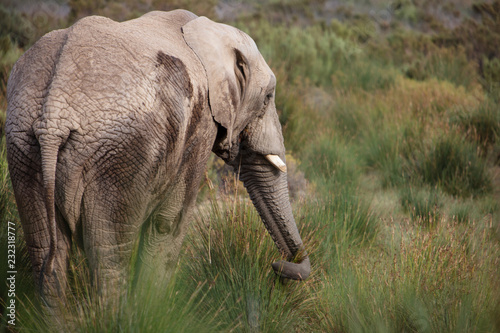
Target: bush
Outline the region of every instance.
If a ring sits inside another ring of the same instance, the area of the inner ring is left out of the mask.
[[[458,86],[462,85],[467,88],[476,82],[476,70],[473,64],[466,57],[462,48],[443,48],[432,54],[426,59],[423,70],[423,76],[433,77],[442,80],[448,81]]]
[[[386,90],[394,86],[396,73],[392,67],[382,64],[374,60],[365,59],[356,61],[356,60],[347,62],[339,71],[333,74],[332,78],[334,87],[338,87],[338,89],[353,90],[360,89],[365,91]]]
[[[315,25],[304,28],[283,26],[271,27],[268,22],[263,21],[245,26],[240,22],[240,27],[249,32],[256,42],[265,58],[270,60],[271,64],[278,61],[282,63],[290,81],[307,79],[315,85],[328,86],[332,85],[332,76],[335,76],[333,84],[346,89],[359,87],[365,90],[384,89],[391,85],[393,81],[391,72],[365,59],[359,46],[348,38],[341,37],[335,32],[339,28]]]
[[[354,43],[339,37],[333,32],[328,30],[323,31],[317,26],[306,30],[294,28],[292,31],[283,32],[288,38],[281,40],[280,48],[275,51],[275,59],[279,59],[284,55],[288,56],[285,61],[292,73],[295,72],[298,77],[307,78],[317,85],[331,85],[331,76],[344,64],[356,58],[361,52]]]
[[[427,152],[423,152],[421,158],[414,167],[417,169],[424,182],[432,186],[438,185],[446,192],[452,195],[464,197],[482,195],[488,193],[492,190],[490,177],[485,162],[478,156],[477,147],[453,135],[439,138]]]
[[[4,5],[0,5],[0,40],[7,36],[12,43],[24,47],[30,46],[35,40],[35,32],[32,23],[21,15],[18,11],[6,8]],[[0,54],[6,52],[4,45],[6,40],[4,40],[0,49]]]
[[[318,185],[320,190],[323,190],[325,194],[332,193],[336,193],[338,191],[356,187],[360,172],[359,164],[353,148],[341,140],[334,136],[325,134],[309,144],[303,158],[305,171],[308,178],[314,180]]]
[[[441,217],[440,209],[442,205],[440,201],[440,193],[434,189],[426,190],[427,189],[418,190],[411,187],[406,187],[400,192],[401,204],[405,212],[409,213],[413,221],[426,227],[436,225],[439,221]]]
[[[370,170],[376,170],[380,172],[383,187],[395,186],[404,182],[404,174],[403,165],[404,161],[401,155],[401,148],[402,142],[401,134],[393,128],[387,126],[382,129],[375,127],[370,131],[368,131],[363,140],[361,152],[363,157],[365,166]]]
[[[472,110],[464,108],[459,109],[451,119],[451,123],[459,126],[466,136],[468,138],[476,142],[480,147],[483,153],[484,154],[498,142],[500,135],[500,111],[497,104],[491,101],[487,101]]]

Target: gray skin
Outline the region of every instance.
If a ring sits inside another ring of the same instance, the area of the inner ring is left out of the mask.
[[[99,291],[126,289],[132,253],[139,239],[139,264],[141,273],[159,267],[163,275],[157,279],[168,279],[175,265],[188,224],[189,217],[211,150],[240,172],[240,177],[272,238],[286,259],[273,264],[274,270],[283,277],[300,280],[308,278],[311,266],[293,217],[288,195],[286,174],[269,163],[263,156],[273,153],[285,161],[285,148],[274,101],[275,78],[251,38],[239,30],[181,10],[169,12],[151,12],[137,19],[120,23],[98,16],[84,18],[70,28],[54,31],[44,36],[18,60],[12,71],[8,84],[8,104],[6,129],[9,170],[38,289],[48,305],[53,306],[65,296],[66,278],[71,245],[74,240],[85,251]]]

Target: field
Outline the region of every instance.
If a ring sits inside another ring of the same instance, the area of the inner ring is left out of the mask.
[[[473,2],[466,0],[453,1],[399,0],[390,3],[374,0],[329,1],[325,0],[197,1],[185,0],[161,1],[54,0],[37,6],[30,2],[0,4],[0,258],[7,258],[7,221],[16,223],[16,278],[17,314],[15,327],[7,325],[7,261],[0,261],[0,330],[50,332],[53,325],[41,314],[34,294],[29,263],[8,173],[4,133],[7,77],[16,59],[47,31],[68,25],[83,16],[95,13],[125,21],[153,8],[167,10],[180,7],[238,27],[252,36],[277,77],[276,104],[284,132],[292,204],[299,229],[312,258],[313,272],[306,282],[282,281],[273,274],[270,264],[280,257],[243,187],[215,156],[211,160],[198,199],[198,206],[172,282],[162,288],[147,285],[113,304],[103,303],[90,286],[90,276],[83,252],[76,248],[71,265],[71,297],[65,309],[64,330],[89,332],[500,332],[500,48],[500,1]]]

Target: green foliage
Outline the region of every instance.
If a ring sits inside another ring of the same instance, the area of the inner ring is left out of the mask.
[[[372,130],[367,132],[366,136],[363,141],[362,150],[362,154],[365,165],[370,169],[378,170],[381,174],[382,180],[382,185],[385,187],[398,185],[404,182],[404,173],[403,166],[404,160],[401,154],[401,140],[399,132],[391,128],[386,128],[381,131],[377,127],[372,127]]]
[[[264,58],[269,59],[271,64],[278,58],[283,65],[289,80],[293,82],[296,78],[308,79],[313,83],[319,85],[331,85],[331,76],[345,64],[357,57],[361,52],[360,48],[350,41],[340,37],[331,29],[314,26],[305,28],[280,26],[273,27],[266,21],[251,23],[248,27],[242,26],[243,30],[251,31],[251,35],[259,46]]]
[[[430,78],[434,78],[451,82],[458,86],[470,87],[478,81],[476,67],[466,56],[466,51],[464,47],[453,45],[445,47],[439,47],[439,43],[427,35],[416,32],[402,31],[396,31],[388,37],[388,41],[392,60],[396,65],[399,65],[407,77],[418,80],[426,80]]]
[[[484,154],[498,142],[500,135],[500,110],[497,104],[492,101],[488,101],[471,110],[463,108],[458,110],[456,114],[451,120],[452,124],[458,125],[468,138],[476,142],[482,150]]]
[[[476,80],[476,72],[474,66],[470,63],[461,49],[440,49],[429,56],[425,61],[421,73],[415,75],[420,75],[420,78],[425,77],[433,77],[442,80],[446,80],[457,85],[462,85],[469,88]]]
[[[305,314],[313,317],[317,316],[307,300],[310,282],[303,285],[293,283],[287,286],[281,285],[269,265],[278,259],[275,246],[264,228],[256,211],[250,203],[234,199],[238,201],[212,201],[209,214],[200,216],[191,239],[188,254],[191,260],[187,260],[183,273],[184,278],[195,286],[207,282],[204,289],[206,293],[200,294],[200,303],[203,299],[203,305],[198,310],[200,314],[209,313],[221,320],[223,332],[233,329],[245,331],[274,331],[289,330],[294,331],[304,329],[304,322],[294,319]],[[303,238],[308,239],[308,233],[302,233]]]
[[[420,159],[414,167],[418,170],[424,182],[431,185],[438,185],[445,191],[450,194],[465,197],[485,194],[491,191],[491,180],[485,165],[478,155],[476,147],[456,136],[439,138],[433,145],[429,151],[424,152]]]
[[[500,58],[492,58],[491,60],[486,57],[483,57],[482,60],[483,71],[484,77],[487,83],[492,84],[500,84]]]
[[[400,196],[401,198],[401,204],[404,210],[409,213],[414,222],[427,226],[432,226],[439,222],[441,215],[440,211],[442,204],[440,200],[439,192],[434,189],[426,190],[427,189],[417,190],[411,187],[407,187],[402,189]]]
[[[459,223],[466,223],[470,220],[472,208],[468,204],[460,203],[453,206],[451,211],[450,214],[453,220]]]
[[[463,23],[452,31],[451,36],[442,38],[439,42],[446,44],[452,43],[462,45],[464,48],[468,59],[474,61],[479,67],[479,73],[483,78],[483,86],[488,89],[494,88],[498,91],[498,80],[500,73],[498,62],[500,58],[500,49],[497,47],[500,43],[500,1],[496,0],[491,2],[479,2],[472,5],[472,10],[481,18],[477,20],[470,18],[465,19]]]
[[[4,5],[0,4],[0,55],[7,52],[11,47],[11,43],[16,44],[22,47],[28,46],[35,41],[34,31],[32,23],[15,10],[7,8]]]
[[[397,230],[392,230],[392,238],[384,245],[378,244],[362,251],[352,251],[342,257],[335,272],[326,280],[320,299],[323,305],[322,309],[325,313],[325,319],[320,323],[321,331],[364,332],[460,332],[478,331],[495,332],[495,325],[491,319],[495,312],[494,308],[489,309],[483,308],[484,302],[498,302],[495,284],[496,279],[483,280],[494,261],[496,248],[493,252],[486,238],[479,236],[471,243],[471,237],[463,238],[464,234],[474,234],[479,231],[470,227],[447,224],[433,229],[416,229],[415,233],[406,229],[399,239]]]
[[[319,24],[302,28],[294,26],[271,26],[267,21],[251,22],[247,24],[239,23],[240,28],[251,33],[265,58],[274,66],[273,59],[279,59],[289,81],[294,82],[298,79],[307,80],[317,86],[328,86],[332,85],[342,87],[346,89],[360,89],[367,90],[388,89],[394,82],[394,71],[366,58],[361,47],[352,40],[353,33],[342,31],[340,24],[329,26]]]
[[[100,13],[106,6],[109,1],[107,0],[69,0],[68,4],[71,9],[71,13],[70,13],[72,20],[76,20],[83,17],[91,15],[96,13]]]
[[[444,133],[433,139],[426,138],[423,133],[419,134],[418,125],[410,122],[403,131],[386,126],[383,130],[368,134],[363,142],[362,155],[367,166],[380,172],[383,186],[418,185],[427,184],[433,187],[438,186],[445,192],[452,195],[462,197],[479,196],[489,193],[492,189],[492,180],[489,174],[486,162],[482,157],[477,145],[467,141],[457,133],[453,132]],[[486,125],[482,122],[476,125],[481,133],[489,133],[491,122]],[[461,120],[463,126],[472,126],[471,121]],[[467,119],[474,118],[474,115],[467,115]]]
[[[206,16],[210,18],[215,19],[216,17],[215,12],[215,8],[218,4],[218,0],[208,0],[204,1],[190,0],[172,0],[168,1],[158,0],[152,0],[152,8],[156,10],[164,10],[185,9],[190,11],[194,13],[199,16]]]
[[[359,173],[358,162],[350,146],[334,136],[330,135],[323,135],[311,143],[305,154],[304,160],[309,162],[304,165],[307,177],[316,181],[319,186],[327,193],[334,189],[355,187],[359,177]]]
[[[176,9],[184,9],[189,10],[198,15],[213,18],[215,14],[214,10],[218,0],[202,1],[204,2],[189,0],[172,0],[168,1],[154,0],[143,0],[139,1],[129,0],[123,0],[119,1],[113,0],[69,0],[68,4],[71,9],[69,20],[73,22],[83,17],[91,15],[100,15],[108,17],[118,21],[122,21],[138,17],[144,13],[153,10],[159,10],[168,11]]]
[[[500,126],[499,109],[498,1],[478,3],[470,7],[481,20],[471,17],[464,1],[433,2],[428,0],[395,1],[388,7],[376,1],[352,0],[332,10],[321,0],[267,0],[241,4],[235,23],[252,36],[277,77],[276,103],[287,147],[287,160],[299,163],[310,185],[307,200],[297,199],[293,202],[295,216],[314,269],[308,282],[297,283],[278,280],[269,265],[280,257],[253,207],[242,197],[244,190],[217,162],[212,162],[196,206],[200,209],[185,243],[173,281],[166,286],[154,279],[115,302],[101,299],[93,287],[83,252],[75,247],[70,266],[70,300],[64,307],[64,330],[88,332],[125,331],[155,332],[272,331],[361,332],[495,332],[500,326],[495,316],[500,300],[498,222],[500,214],[497,159]],[[60,20],[45,13],[22,14],[0,6],[0,128],[4,127],[6,106],[5,91],[9,71],[22,52],[49,29],[69,26],[75,19],[94,13],[125,21],[152,9],[169,10],[182,7],[216,19],[216,0],[202,2],[189,0],[161,1],[70,1],[71,15]],[[18,293],[20,330],[52,331],[34,298],[30,266],[8,173],[3,134],[0,130],[0,222],[14,221],[17,228],[17,249],[19,256]],[[0,257],[5,257],[5,228],[0,229]],[[0,289],[0,304],[5,304],[6,286]],[[5,262],[0,267],[2,274],[6,273]]]
[[[311,253],[312,261],[316,262],[331,274],[335,274],[335,269],[339,263],[340,257],[351,248],[365,246],[374,240],[378,233],[377,217],[369,210],[369,204],[351,191],[343,189],[331,195],[316,203],[310,202],[298,213],[302,220],[312,221],[309,229],[313,228],[318,229],[313,232],[323,236],[317,238],[320,242],[317,250]]]
[[[0,50],[0,139],[3,135],[3,132],[5,124],[7,104],[6,93],[7,95],[7,84],[10,72],[12,67],[19,57],[22,55],[23,51],[12,44],[9,38],[4,37],[2,41],[5,41],[4,50]]]

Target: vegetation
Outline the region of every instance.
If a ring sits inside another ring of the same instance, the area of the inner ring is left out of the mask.
[[[398,0],[385,7],[380,1],[350,0],[336,7],[323,0],[270,0],[247,2],[177,0],[169,2],[158,1],[52,1],[63,11],[29,11],[14,3],[0,6],[0,233],[0,257],[6,258],[6,222],[17,223],[17,273],[18,323],[11,330],[51,331],[52,326],[40,313],[34,295],[29,263],[7,167],[4,133],[7,76],[16,59],[46,31],[67,26],[82,16],[98,13],[120,20],[132,18],[152,9],[169,10],[180,6],[242,28],[252,36],[277,76],[276,102],[284,132],[295,216],[312,260],[313,271],[309,280],[299,283],[278,280],[269,266],[279,255],[242,187],[217,159],[212,160],[198,200],[198,207],[173,280],[166,286],[149,285],[112,304],[99,299],[92,287],[85,258],[77,247],[71,263],[71,298],[64,308],[66,331],[99,332],[107,331],[252,332],[296,331],[331,332],[494,332],[500,331],[500,84],[500,1],[460,1]],[[6,262],[0,262],[0,298],[1,328],[6,328]]]

